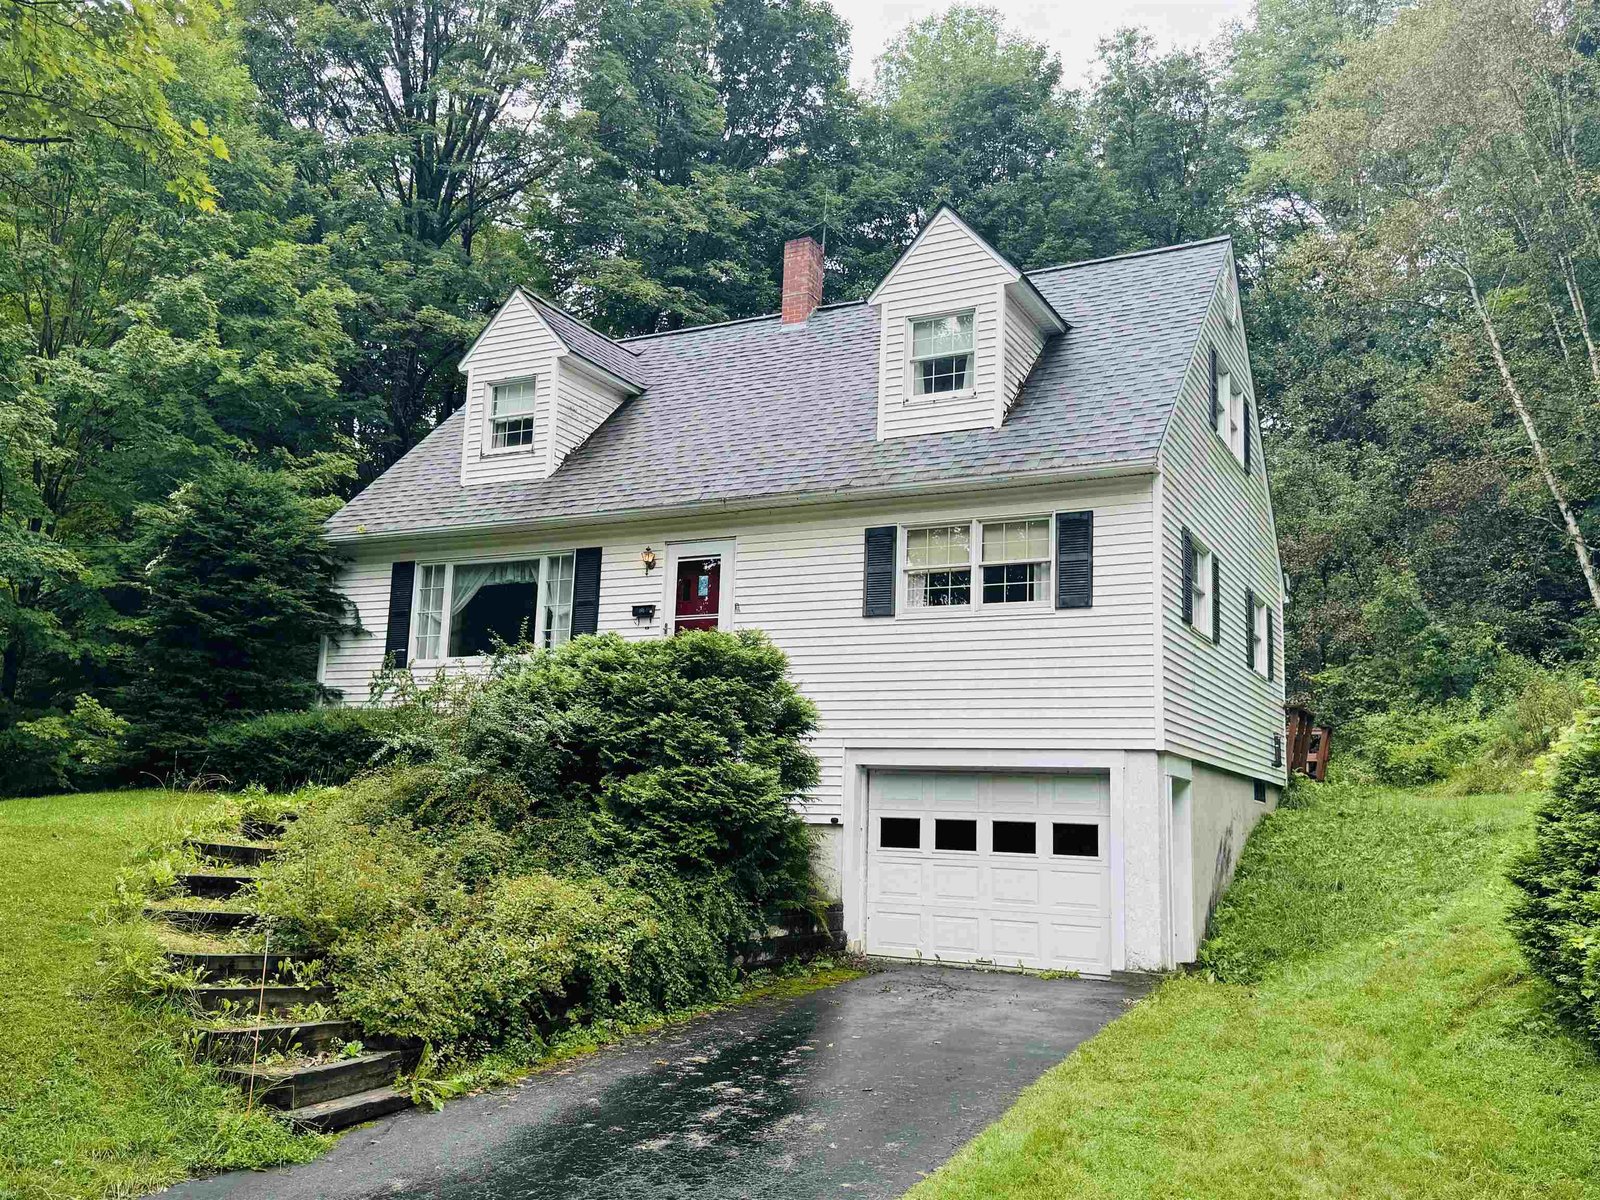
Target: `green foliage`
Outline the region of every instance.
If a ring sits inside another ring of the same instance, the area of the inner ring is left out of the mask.
[[[1522,893],[1508,919],[1533,968],[1551,984],[1556,1008],[1600,1042],[1600,687],[1590,685],[1587,702],[1553,748],[1546,764],[1548,794],[1536,811],[1534,843],[1514,864],[1509,875]]]
[[[212,726],[189,763],[190,773],[219,777],[229,788],[255,784],[274,792],[292,791],[310,784],[339,784],[376,765],[387,749],[417,725],[414,715],[407,709],[320,707],[301,711],[277,712]]]
[[[1337,727],[1331,769],[1334,780],[1410,787],[1445,780],[1459,793],[1519,786],[1519,776],[1570,720],[1582,697],[1582,674],[1571,668],[1538,667],[1514,656],[1500,655],[1480,676],[1468,695],[1433,706],[1410,700],[1382,710],[1366,712]]]
[[[284,837],[284,851],[258,882],[257,907],[277,920],[280,935],[327,951],[343,1009],[372,1030],[424,1038],[447,1059],[545,1037],[574,1024],[637,1020],[727,996],[737,981],[733,958],[775,923],[803,923],[816,905],[808,836],[789,800],[816,780],[817,765],[806,747],[815,712],[786,679],[784,657],[759,633],[696,632],[661,641],[629,643],[614,635],[581,638],[552,651],[504,654],[486,679],[403,690],[398,720],[414,722],[398,741],[415,760],[318,795]]]
[[[218,468],[181,490],[168,507],[151,513],[149,543],[154,555],[144,577],[149,601],[141,621],[137,671],[126,691],[126,710],[137,715],[136,746],[147,761],[160,762],[201,748],[209,723],[228,716],[307,707],[322,696],[313,674],[320,636],[335,637],[351,628],[349,603],[335,585],[339,563],[321,530],[320,513],[284,477],[229,464]]]
[[[9,730],[0,730],[0,758],[7,766],[0,788],[0,795],[27,795],[80,788],[96,780],[108,778],[121,759],[129,724],[90,696],[77,696],[69,713],[20,722]]]

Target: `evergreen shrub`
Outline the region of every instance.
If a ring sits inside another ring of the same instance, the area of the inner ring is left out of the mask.
[[[1552,985],[1555,1007],[1600,1043],[1600,690],[1591,683],[1585,704],[1544,762],[1549,792],[1535,812],[1534,844],[1514,862],[1509,876],[1521,893],[1510,912],[1509,923],[1534,969]]]

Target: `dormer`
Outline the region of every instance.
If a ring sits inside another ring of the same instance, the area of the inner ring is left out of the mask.
[[[880,327],[878,439],[1001,426],[1048,339],[1068,327],[1028,279],[948,207],[940,207],[867,301],[878,308]]]
[[[519,287],[495,315],[458,365],[467,378],[461,482],[464,486],[494,481],[547,478],[628,398],[644,391],[642,369],[635,354],[542,299]]]

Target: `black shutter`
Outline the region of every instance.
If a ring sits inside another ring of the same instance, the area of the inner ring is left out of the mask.
[[[1221,615],[1222,611],[1220,589],[1220,559],[1213,551],[1212,558],[1212,610],[1213,638],[1214,644],[1220,644],[1221,638]]]
[[[1185,526],[1181,531],[1180,545],[1181,565],[1181,611],[1184,622],[1192,626],[1194,619],[1193,607],[1195,558],[1193,536]]]
[[[1248,475],[1252,472],[1252,427],[1253,423],[1251,406],[1246,402],[1243,407],[1243,423],[1244,468]]]
[[[1246,656],[1247,665],[1253,670],[1256,666],[1256,629],[1255,598],[1253,589],[1246,588],[1245,597],[1245,634]]]
[[[385,646],[385,657],[396,667],[405,667],[408,662],[409,641],[416,566],[414,560],[392,563],[390,593]]]
[[[868,527],[865,531],[863,599],[863,616],[868,617],[889,617],[895,614],[895,582],[897,526]]]
[[[1269,680],[1275,680],[1276,664],[1275,614],[1269,606],[1267,613],[1267,676]]]
[[[1211,424],[1213,429],[1217,429],[1220,418],[1220,409],[1221,399],[1218,384],[1218,355],[1214,345],[1210,349],[1210,387],[1211,409]]]
[[[571,622],[571,633],[573,637],[597,633],[602,550],[598,547],[576,549],[575,554]]]
[[[1056,513],[1057,553],[1057,590],[1056,605],[1057,609],[1093,607],[1093,542],[1094,512],[1090,511]]]

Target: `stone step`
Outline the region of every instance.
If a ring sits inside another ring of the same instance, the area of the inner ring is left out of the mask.
[[[229,898],[243,890],[257,878],[256,874],[240,872],[185,872],[178,875],[178,881],[189,895],[210,898]]]
[[[389,1085],[409,1066],[410,1054],[397,1050],[380,1050],[353,1057],[310,1065],[285,1064],[266,1067],[233,1066],[222,1068],[222,1073],[259,1103],[278,1109],[293,1110]]]
[[[335,1045],[361,1040],[360,1030],[355,1022],[343,1018],[317,1021],[234,1025],[201,1029],[197,1053],[210,1061],[232,1063],[249,1060],[254,1056],[297,1053],[314,1056]]]
[[[385,1086],[285,1111],[281,1115],[296,1126],[314,1132],[330,1132],[374,1120],[415,1106],[409,1091],[399,1087]]]
[[[288,974],[293,964],[315,962],[316,955],[238,951],[234,952],[168,952],[166,958],[174,969],[183,972],[198,972],[201,981],[234,978],[260,979],[264,968],[269,982],[279,981]]]
[[[331,1004],[333,1000],[332,989],[322,985],[305,986],[269,983],[264,987],[257,985],[205,985],[191,989],[190,994],[202,1008],[208,1011],[217,1011],[233,1006],[237,1011],[252,1012],[276,1012],[300,1004],[318,1003]]]
[[[277,856],[279,848],[269,843],[257,843],[202,840],[191,840],[188,845],[199,854],[223,862],[247,866],[259,865]]]
[[[150,919],[164,922],[177,929],[196,931],[214,931],[235,930],[253,923],[258,915],[250,911],[217,909],[146,906],[143,910],[143,915]]]

